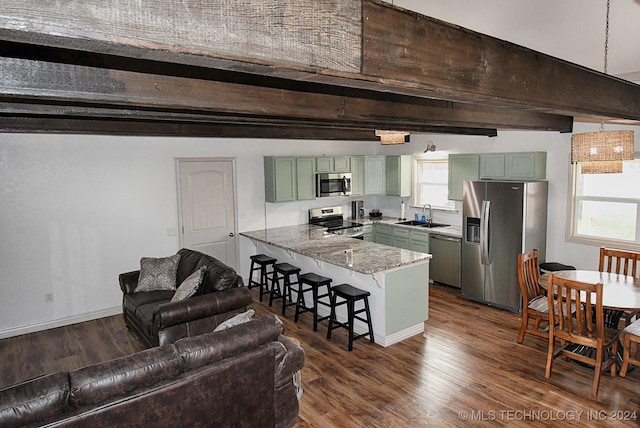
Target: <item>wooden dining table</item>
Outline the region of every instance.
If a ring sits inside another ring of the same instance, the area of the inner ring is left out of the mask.
[[[552,272],[555,276],[587,283],[603,283],[603,307],[607,309],[621,312],[626,311],[636,311],[640,310],[640,279],[630,276],[613,273],[585,270],[565,270]],[[548,283],[548,272],[539,277],[539,283],[542,288],[547,289]]]

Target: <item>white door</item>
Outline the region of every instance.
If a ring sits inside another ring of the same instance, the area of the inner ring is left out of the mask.
[[[183,248],[193,249],[212,256],[226,264],[232,267],[236,268],[236,239],[234,179],[234,161],[230,159],[209,160],[203,159],[177,159],[180,245]]]

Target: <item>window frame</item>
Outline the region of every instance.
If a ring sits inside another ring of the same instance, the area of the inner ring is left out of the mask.
[[[567,242],[582,244],[586,245],[611,247],[625,250],[636,251],[640,251],[640,199],[606,196],[586,196],[578,195],[579,164],[571,164],[569,184],[566,237]],[[635,241],[631,241],[612,238],[608,238],[589,235],[581,235],[577,233],[577,222],[578,208],[580,201],[594,201],[606,203],[631,203],[636,204],[636,226]],[[635,153],[635,161],[640,161],[640,153]]]
[[[423,208],[425,204],[418,204],[420,191],[419,190],[421,182],[420,180],[420,166],[421,162],[446,164],[447,168],[447,181],[444,185],[448,187],[448,170],[449,166],[448,161],[448,156],[441,156],[435,157],[433,156],[423,155],[421,156],[413,156],[412,159],[413,163],[412,174],[412,189],[411,206],[417,208]],[[451,212],[455,212],[459,211],[459,205],[458,201],[450,201],[453,202],[453,206],[437,205],[432,204],[432,209],[442,211]],[[441,184],[435,182],[432,184]]]

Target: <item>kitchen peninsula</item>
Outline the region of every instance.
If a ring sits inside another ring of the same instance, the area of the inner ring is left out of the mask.
[[[373,327],[376,344],[386,347],[410,337],[424,332],[424,322],[428,317],[428,295],[429,261],[432,255],[327,233],[325,228],[313,225],[297,225],[244,232],[240,234],[251,240],[256,248],[256,253],[263,253],[275,258],[280,262],[287,262],[301,268],[303,273],[312,272],[332,278],[332,285],[347,283],[371,293],[369,299]],[[366,325],[357,321],[355,325],[355,331],[360,334],[366,330]],[[338,307],[337,317],[343,322],[346,318],[346,311],[340,312],[345,307]],[[318,311],[323,315],[328,315],[328,309],[321,307]]]

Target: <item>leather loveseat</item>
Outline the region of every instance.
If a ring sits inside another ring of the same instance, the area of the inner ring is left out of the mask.
[[[198,427],[202,426],[265,427],[290,427],[295,424],[299,410],[295,374],[304,366],[304,350],[282,334],[282,324],[276,316],[272,315],[223,330],[180,340],[173,344],[147,349],[125,357],[81,368],[74,371],[49,374],[0,389],[0,427],[33,426],[96,427]]]
[[[148,346],[156,346],[174,342],[180,338],[206,333],[214,330],[217,325],[235,314],[245,311],[247,306],[252,302],[252,295],[244,285],[242,277],[236,274],[235,270],[216,259],[200,252],[188,249],[178,250],[180,257],[177,268],[176,284],[180,284],[190,275],[202,267],[206,267],[202,281],[195,295],[182,301],[170,302],[176,290],[165,290],[138,292],[138,284],[140,270],[119,274],[120,287],[123,293],[123,313],[126,324],[142,338]]]

